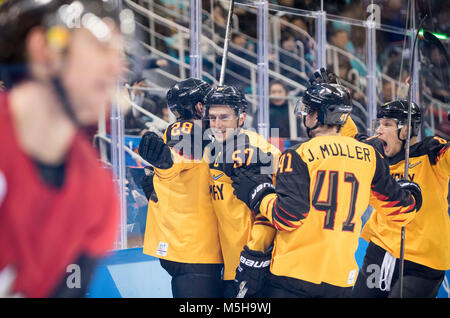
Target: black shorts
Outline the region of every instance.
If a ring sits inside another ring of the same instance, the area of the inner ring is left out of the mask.
[[[342,287],[333,285],[326,283],[316,284],[306,281],[289,277],[272,275],[270,277],[270,287],[267,289],[268,297],[273,298],[337,298],[350,297],[351,295],[352,287]]]
[[[362,267],[358,273],[358,277],[352,292],[352,297],[363,298],[377,298],[400,297],[399,270],[399,258],[395,262],[395,268],[392,276],[391,287],[390,291],[384,291],[379,288],[379,283],[381,268],[386,251],[372,242],[370,242],[367,248]],[[438,270],[416,263],[404,259],[403,297],[408,298],[432,298],[436,297],[445,275],[445,271]]]
[[[212,297],[214,298],[223,297],[223,293],[222,280],[221,280],[223,264],[195,264],[175,262],[162,259],[160,259],[160,264],[168,273],[172,278],[171,284],[173,297],[176,298],[207,298]]]

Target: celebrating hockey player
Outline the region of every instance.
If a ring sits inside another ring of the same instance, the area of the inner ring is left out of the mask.
[[[117,232],[119,211],[118,202],[110,173],[99,165],[99,157],[80,128],[96,123],[102,110],[109,102],[124,68],[123,61],[123,40],[120,30],[122,25],[133,21],[123,21],[111,1],[51,1],[16,0],[3,2],[0,6],[0,79],[6,86],[6,91],[0,94],[0,273],[2,280],[0,297],[84,297],[97,262],[112,247]],[[81,277],[71,285],[67,277],[75,272]]]
[[[386,163],[372,146],[360,142],[350,137],[340,136],[340,129],[345,123],[352,109],[351,98],[347,89],[341,85],[324,80],[315,82],[306,90],[301,101],[296,108],[296,115],[302,115],[311,139],[284,151],[279,160],[275,188],[271,183],[271,179],[266,176],[254,173],[248,169],[237,169],[232,179],[237,197],[247,204],[251,210],[266,217],[277,229],[272,256],[269,297],[348,297],[356,280],[358,269],[354,256],[357,246],[361,225],[361,216],[369,203],[375,207],[381,207],[387,220],[401,224],[408,224],[413,219],[421,204],[421,189],[413,182],[402,180],[396,182],[389,174],[389,169]]]
[[[234,282],[235,276],[246,275],[245,282],[252,278],[256,278],[254,282],[248,282],[247,295],[255,297],[260,291],[270,263],[270,248],[273,240],[274,230],[270,223],[263,217],[256,217],[243,202],[234,195],[230,177],[234,175],[234,171],[240,167],[245,166],[259,173],[264,173],[271,177],[273,170],[273,165],[279,156],[279,150],[268,142],[259,134],[242,128],[246,117],[246,111],[248,103],[242,92],[233,86],[219,86],[211,90],[205,98],[205,118],[209,123],[215,141],[205,151],[205,155],[208,159],[211,177],[210,189],[214,210],[218,219],[220,242],[224,260],[224,271],[223,276],[225,297],[237,297],[239,285]],[[249,268],[250,264],[256,265],[256,268]]]
[[[173,298],[187,298],[222,297],[222,289],[221,272],[223,265],[217,226],[217,220],[214,214],[209,193],[209,173],[208,164],[202,161],[204,142],[209,142],[208,138],[203,141],[203,128],[200,119],[202,115],[202,102],[210,87],[205,81],[189,78],[178,83],[169,89],[167,96],[168,106],[178,119],[167,128],[162,139],[152,132],[148,132],[143,136],[139,146],[139,154],[154,166],[154,176],[146,176],[143,180],[143,188],[148,190],[149,203],[143,253],[159,258],[162,267],[170,274]]]
[[[444,278],[445,270],[450,269],[450,222],[447,199],[450,168],[450,154],[448,141],[438,137],[426,137],[420,142],[418,138],[422,118],[420,108],[413,102],[411,106],[411,134],[408,176],[404,176],[408,109],[408,100],[396,100],[379,107],[377,114],[378,125],[376,138],[370,138],[366,141],[371,144],[383,154],[389,163],[391,175],[395,178],[406,178],[418,184],[422,188],[423,204],[420,212],[414,220],[405,227],[405,237],[403,297],[435,297]],[[401,224],[391,223],[385,214],[375,209],[360,235],[369,242],[363,264],[353,291],[353,297],[400,297],[399,273],[399,267]]]

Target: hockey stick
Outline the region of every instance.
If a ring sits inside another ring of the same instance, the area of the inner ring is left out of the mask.
[[[411,75],[410,83],[408,91],[408,112],[407,129],[407,133],[405,149],[405,162],[404,177],[408,180],[409,159],[410,153],[410,146],[411,124],[411,111],[412,95],[412,91],[414,72],[414,61],[416,46],[420,29],[426,19],[427,15],[425,14],[421,20],[414,39],[411,58],[410,63],[410,77]],[[403,298],[404,264],[405,235],[405,226],[402,226],[401,231],[400,253],[399,266],[399,272],[400,294],[400,298]],[[412,7],[413,7],[415,2],[413,0]],[[414,30],[416,25],[413,25]]]
[[[231,22],[234,10],[234,0],[230,0],[230,3],[228,15],[226,28],[226,32],[224,40],[224,44],[222,60],[220,76],[219,82],[219,86],[222,86],[224,83],[225,72],[226,70],[227,58],[229,42],[231,37]]]

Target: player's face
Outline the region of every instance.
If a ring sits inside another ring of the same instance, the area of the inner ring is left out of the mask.
[[[108,42],[101,42],[94,37],[90,32],[84,29],[78,29],[73,32],[69,46],[67,56],[63,65],[61,78],[66,88],[77,118],[81,124],[87,125],[93,123],[97,120],[101,110],[111,101],[112,94],[116,89],[117,83],[124,69],[123,48],[123,43],[120,34],[117,30],[113,30],[111,38]]]
[[[238,127],[242,124],[243,120],[237,118],[235,111],[231,108],[225,105],[217,105],[209,108],[209,120],[211,129],[216,139],[220,142],[222,142],[233,135]]]
[[[376,131],[378,135],[379,134],[378,138],[383,144],[384,153],[388,157],[392,157],[401,151],[402,145],[402,141],[398,137],[398,128],[396,120],[392,119],[383,118],[379,120],[379,126]]]

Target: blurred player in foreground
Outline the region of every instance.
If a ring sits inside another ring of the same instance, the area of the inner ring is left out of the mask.
[[[118,202],[110,173],[100,166],[99,158],[80,128],[95,123],[103,107],[110,102],[112,94],[123,71],[123,41],[120,31],[124,23],[133,24],[134,19],[122,20],[111,1],[45,1],[18,0],[4,2],[0,7],[0,75],[8,90],[0,95],[0,244],[0,274],[4,288],[1,296],[46,297],[84,297],[97,261],[112,247],[118,228]],[[78,273],[80,277],[69,276]]]
[[[208,164],[202,160],[204,144],[210,142],[207,138],[203,141],[203,127],[201,119],[203,99],[211,87],[205,82],[194,78],[189,78],[174,85],[167,93],[168,106],[178,119],[167,128],[162,139],[152,132],[147,133],[143,136],[139,146],[139,153],[143,158],[154,166],[154,175],[145,176],[142,183],[143,188],[149,200],[148,212],[143,252],[160,259],[161,266],[171,275],[172,294],[176,298],[187,298],[222,297],[221,272],[223,265],[217,226],[217,220],[213,212],[209,190],[209,175]]]
[[[361,216],[369,203],[376,207],[383,207],[383,212],[390,221],[405,225],[412,220],[421,204],[420,188],[412,182],[404,181],[395,182],[389,174],[388,166],[374,148],[349,137],[340,135],[340,129],[346,122],[352,108],[350,94],[344,86],[327,78],[321,78],[314,82],[305,92],[301,102],[296,106],[296,114],[303,116],[304,124],[311,139],[284,151],[280,158],[276,178],[276,187],[272,186],[271,179],[264,175],[258,175],[247,169],[235,170],[236,177],[232,177],[236,196],[247,204],[251,210],[266,217],[277,229],[272,256],[269,297],[349,297],[357,276],[358,268],[354,258],[361,226]]]

